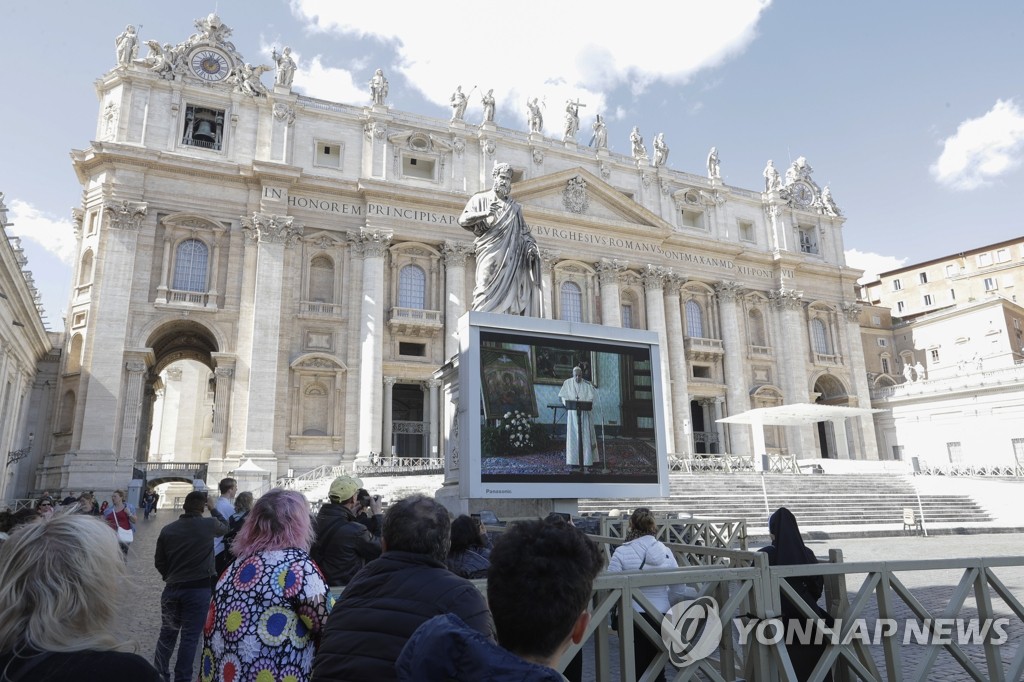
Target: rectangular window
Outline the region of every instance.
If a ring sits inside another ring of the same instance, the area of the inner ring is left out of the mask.
[[[946,277],[951,278],[959,275],[959,266],[956,264],[947,264],[945,268],[946,273]]]
[[[331,142],[317,141],[314,162],[315,166],[332,168],[337,169],[341,169],[342,147],[338,142]]]
[[[704,213],[699,211],[695,211],[687,209],[683,209],[681,213],[682,221],[682,226],[697,229],[704,229]]]
[[[186,109],[182,141],[184,145],[219,151],[222,149],[225,115],[225,111],[198,106],[188,105]]]
[[[930,294],[926,294],[923,298],[923,304],[926,306],[931,306],[933,302],[932,296]]]
[[[876,315],[872,315],[871,317],[871,321],[872,325],[879,326],[881,325],[881,320],[880,316]]]
[[[961,464],[963,459],[962,448],[961,442],[947,442],[947,449],[949,461],[952,464]]]
[[[955,301],[956,299],[956,293],[954,289],[950,289],[949,291],[950,295],[950,300]]]
[[[977,255],[977,263],[979,267],[984,267],[992,265],[992,257],[991,253],[983,253]]]
[[[754,230],[754,226],[752,222],[740,220],[739,223],[739,237],[741,241],[753,242],[755,241]]]
[[[892,282],[892,290],[894,291],[898,291],[903,289],[902,284],[900,279],[894,279]]]
[[[929,350],[931,363],[940,363],[940,355],[938,349],[933,349]]]
[[[996,255],[996,262],[1001,263],[1006,262],[1010,260],[1010,254],[1008,249],[1005,248],[997,250]]]
[[[711,379],[711,368],[707,366],[693,365],[693,377],[701,379]]]
[[[901,312],[905,309],[905,305],[903,301],[898,301],[897,304],[897,312]]]
[[[426,357],[426,344],[401,342],[399,344],[399,355],[418,357]]]
[[[893,454],[893,458],[898,461],[902,460],[904,452],[904,446],[900,445],[893,445],[892,448]]]
[[[883,357],[881,360],[881,366],[882,372],[886,374],[890,374],[890,367],[889,358]]]
[[[887,347],[887,339],[883,338],[877,338],[877,345],[880,347]]]
[[[985,278],[984,283],[985,291],[991,291],[995,290],[999,287],[995,278]]]
[[[97,223],[99,215],[99,212],[95,211],[90,214],[88,224],[87,235],[92,235],[96,233]]]
[[[1012,322],[1015,329],[1019,331],[1021,330],[1021,322],[1019,318],[1013,318]]]
[[[410,177],[428,180],[435,180],[435,160],[412,156],[403,156],[402,161],[402,173],[404,177]]]
[[[926,284],[928,281],[927,273],[925,272],[920,272],[919,275],[919,282],[922,284]]]

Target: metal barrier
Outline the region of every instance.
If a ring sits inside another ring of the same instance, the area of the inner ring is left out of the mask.
[[[362,475],[428,475],[444,473],[444,458],[402,457],[392,457],[376,456],[366,463],[358,462],[355,466],[355,473]]]
[[[669,459],[669,470],[689,473],[716,472],[730,473],[739,472],[757,472],[762,469],[755,455],[710,454],[702,455],[676,456]],[[771,473],[790,473],[797,474],[801,473],[796,455],[769,453],[767,457],[767,471]]]
[[[760,640],[752,636],[764,620],[769,624],[781,614],[782,595],[786,594],[809,624],[811,635],[820,635],[824,650],[810,680],[820,682],[830,670],[836,682],[890,682],[965,679],[994,682],[1023,679],[1024,671],[1024,608],[996,573],[998,569],[1024,569],[1024,556],[968,559],[844,563],[841,550],[833,550],[817,565],[769,567],[765,553],[668,543],[682,567],[674,570],[604,573],[595,581],[591,607],[592,617],[581,643],[569,647],[558,664],[561,670],[592,640],[597,681],[617,679],[627,682],[651,678],[672,660],[661,632],[634,612],[634,602],[650,613],[658,612],[641,591],[644,587],[688,585],[697,598],[714,598],[723,628],[711,654],[677,669],[674,681],[705,679],[727,682],[741,680],[796,682],[797,678],[783,638]],[[997,628],[986,631],[975,645],[919,639],[941,631],[943,620],[978,618],[983,623],[1007,617],[1010,631],[1004,642],[1017,649],[1003,657]],[[825,580],[824,607],[835,620],[831,627],[806,605],[786,578],[820,574]],[[658,655],[639,676],[634,674],[634,622],[641,636],[649,638],[659,649]],[[940,607],[923,605],[924,591],[950,582],[939,572],[960,574]],[[904,622],[876,644],[858,628],[875,627],[881,619]],[[901,575],[922,572],[929,576],[918,596]],[[618,635],[613,637],[608,616],[618,606]],[[606,548],[623,542],[620,537],[593,537]],[[618,653],[618,672],[613,671],[610,654],[614,645]],[[701,557],[702,565],[682,565],[691,556]],[[948,653],[939,671],[935,666],[941,653]],[[742,642],[740,625],[749,636]],[[486,581],[475,581],[482,591]]]
[[[952,464],[940,465],[931,465],[927,463],[921,463],[919,471],[915,471],[914,475],[930,475],[956,477],[1024,477],[1024,466],[1007,464],[1001,465],[956,465]]]
[[[658,540],[667,543],[677,543],[685,545],[702,545],[713,548],[747,550],[746,519],[683,519],[655,516],[658,527],[656,536]],[[601,517],[600,535],[620,539],[625,537],[629,528],[629,517]]]

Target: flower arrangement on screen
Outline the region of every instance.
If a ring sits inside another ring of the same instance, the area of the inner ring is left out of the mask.
[[[529,416],[519,410],[504,413],[502,427],[509,445],[513,451],[521,452],[533,450],[534,445],[532,434],[532,423]]]

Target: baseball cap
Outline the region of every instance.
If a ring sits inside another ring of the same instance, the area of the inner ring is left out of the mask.
[[[341,502],[351,499],[363,485],[361,479],[346,475],[338,476],[332,483],[329,492],[329,498]]]

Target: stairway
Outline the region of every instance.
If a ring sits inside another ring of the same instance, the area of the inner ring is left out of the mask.
[[[787,474],[763,474],[755,473],[674,473],[670,474],[670,497],[647,500],[635,499],[579,500],[580,513],[606,512],[612,509],[629,509],[645,505],[657,512],[717,518],[745,518],[751,526],[765,526],[770,512],[783,505],[793,512],[802,527],[868,524],[901,524],[903,507],[912,507],[916,514],[923,510],[925,524],[942,523],[946,524],[987,522],[993,520],[969,495],[921,494],[919,509],[917,493],[907,476],[888,474],[799,475]]]

